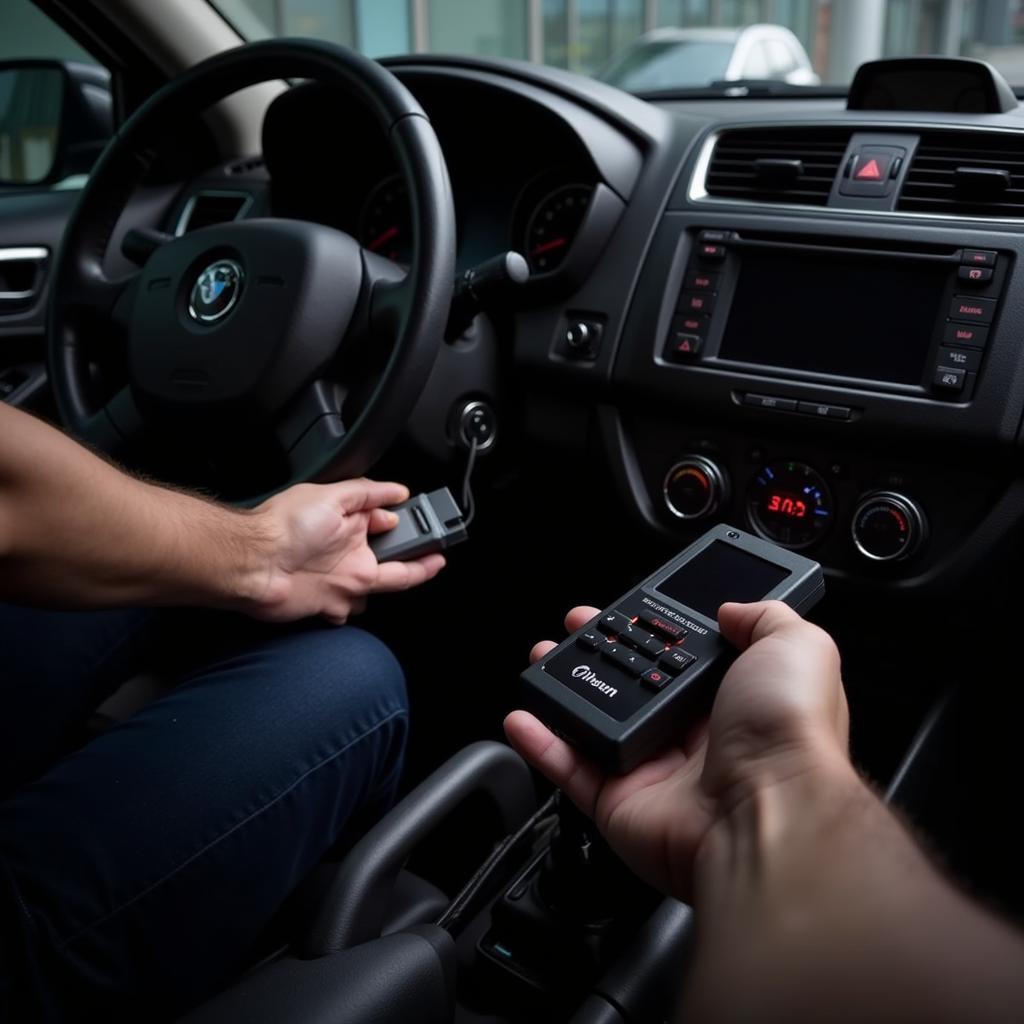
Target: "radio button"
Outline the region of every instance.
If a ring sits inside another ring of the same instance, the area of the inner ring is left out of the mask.
[[[970,296],[955,296],[951,305],[949,315],[951,319],[988,324],[993,318],[996,304],[995,300]]]
[[[697,255],[700,260],[707,262],[720,262],[724,260],[726,255],[726,250],[725,245],[709,243],[700,243],[697,248]]]
[[[685,334],[694,334],[702,337],[706,335],[709,322],[709,317],[697,314],[687,313],[673,315],[671,326],[672,333]]]
[[[993,269],[973,266],[962,266],[958,268],[958,279],[973,285],[981,285],[991,281],[993,274]]]
[[[976,371],[979,367],[981,359],[981,351],[976,349],[943,348],[939,354],[939,360],[941,365],[968,371]]]
[[[681,313],[693,313],[707,316],[711,314],[714,308],[715,302],[713,295],[706,292],[698,292],[684,291],[681,296],[676,310]]]
[[[940,366],[936,369],[933,382],[935,387],[942,390],[958,392],[963,390],[966,377],[966,370]]]
[[[743,397],[743,404],[747,406],[777,411],[792,412],[797,411],[797,404],[796,400],[764,395],[747,393]]]
[[[720,275],[717,273],[698,271],[687,274],[684,287],[688,290],[695,291],[709,291],[713,292],[717,290],[717,285]]]
[[[955,323],[948,323],[945,328],[943,346],[972,346],[980,348],[984,346],[988,338],[989,328],[985,326],[976,326],[971,324]]]
[[[997,251],[969,249],[962,250],[962,264],[978,267],[995,267],[997,256]]]
[[[798,402],[798,412],[819,417],[845,420],[849,420],[851,416],[851,409],[847,407],[823,403]]]

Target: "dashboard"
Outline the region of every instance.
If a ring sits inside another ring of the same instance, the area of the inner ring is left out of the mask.
[[[410,57],[388,62],[430,114],[447,157],[459,219],[458,268],[464,271],[507,249],[525,255],[531,279],[493,319],[507,339],[506,356],[518,378],[528,382],[521,417],[530,443],[581,452],[595,437],[605,471],[602,484],[652,539],[682,546],[717,521],[729,521],[820,560],[833,580],[875,588],[949,590],[998,552],[1024,521],[1019,437],[1024,406],[1024,291],[1018,271],[1024,215],[1024,122],[1019,115],[870,112],[815,98],[650,103],[552,69],[477,60]],[[282,95],[266,116],[263,159],[216,169],[191,183],[170,215],[179,230],[234,216],[299,216],[355,234],[363,246],[401,265],[414,257],[405,189],[382,134],[359,112],[340,112],[335,98],[305,84]]]

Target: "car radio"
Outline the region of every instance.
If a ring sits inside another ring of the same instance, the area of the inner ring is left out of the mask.
[[[756,373],[768,368],[820,381],[848,382],[862,388],[921,392],[962,401],[971,396],[1002,289],[1010,257],[993,250],[948,247],[888,248],[881,243],[845,238],[841,244],[811,236],[803,238],[766,233],[704,230],[694,239],[667,338],[660,339],[656,357],[665,364],[698,363]]]
[[[521,675],[523,705],[609,771],[626,772],[663,746],[681,738],[688,722],[709,702],[735,652],[719,634],[716,615],[722,602],[780,599],[801,613],[813,607],[825,593],[820,564],[724,524],[713,528],[529,668]]]

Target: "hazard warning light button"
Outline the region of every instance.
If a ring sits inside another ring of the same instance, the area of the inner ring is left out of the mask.
[[[846,161],[839,189],[840,194],[869,197],[886,197],[893,191],[901,173],[907,152],[903,147],[867,145],[854,152]]]
[[[886,178],[887,162],[884,157],[879,160],[879,158],[872,156],[854,171],[854,179],[860,181],[880,181]]]

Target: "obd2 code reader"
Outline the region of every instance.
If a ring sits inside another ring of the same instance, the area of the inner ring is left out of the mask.
[[[606,770],[623,774],[673,741],[678,742],[699,712],[706,709],[736,652],[719,633],[716,616],[721,603],[781,600],[802,615],[824,596],[824,577],[819,564],[767,541],[722,524],[708,532],[521,674],[521,694],[524,706]]]

